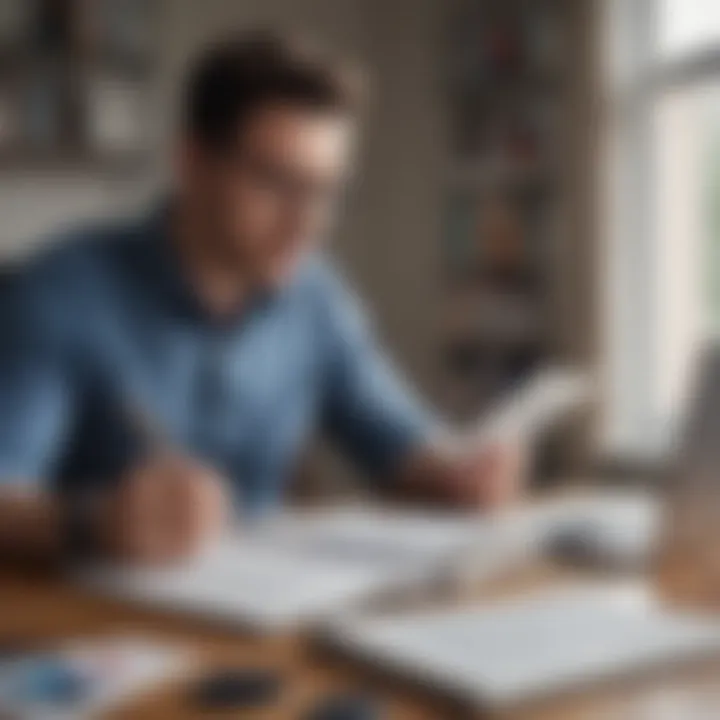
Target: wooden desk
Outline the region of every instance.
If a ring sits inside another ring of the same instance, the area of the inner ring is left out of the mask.
[[[227,713],[211,717],[246,717],[256,720],[294,720],[302,717],[302,711],[324,692],[346,688],[370,688],[386,701],[387,720],[460,720],[474,715],[421,689],[381,677],[319,649],[302,637],[263,639],[183,617],[170,616],[92,597],[58,579],[0,572],[0,643],[45,644],[61,639],[116,634],[141,633],[188,647],[198,654],[198,668],[190,673],[191,677],[215,665],[231,663],[273,666],[286,674],[287,686],[280,704],[265,712]],[[645,679],[597,688],[590,692],[503,715],[513,720],[656,720],[661,717],[678,720],[720,717],[720,689],[716,680],[720,663],[707,663],[678,672],[656,673]],[[188,678],[135,699],[110,717],[119,719],[150,720],[205,717],[188,700]],[[477,595],[511,594],[558,580],[558,569],[538,565],[490,587],[481,588]],[[676,711],[661,715],[660,709],[672,706]]]

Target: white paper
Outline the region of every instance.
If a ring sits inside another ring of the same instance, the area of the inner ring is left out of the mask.
[[[547,591],[534,597],[460,610],[348,621],[334,628],[334,640],[348,651],[375,662],[380,668],[391,669],[480,705],[505,706],[523,702],[668,661],[678,661],[711,651],[720,653],[720,621],[673,613],[659,608],[645,586],[594,585]]]
[[[301,620],[307,621],[379,591],[389,584],[386,568],[365,564],[340,562],[308,556],[257,544],[240,537],[229,537],[222,541],[208,553],[190,562],[164,569],[137,569],[97,568],[81,576],[83,582],[103,592],[172,610],[189,612],[211,619],[268,630],[281,629]]]
[[[287,514],[261,529],[226,537],[205,553],[191,561],[164,569],[97,567],[80,572],[81,582],[95,589],[119,597],[269,631],[282,629],[299,622],[307,622],[332,616],[380,593],[418,588],[458,571],[457,564],[472,562],[476,574],[488,575],[526,558],[527,545],[509,533],[508,525],[468,518],[440,519],[409,514],[378,512],[367,509],[321,513],[315,516]]]
[[[603,494],[535,505],[496,515],[414,513],[368,508],[341,508],[310,513],[284,512],[263,525],[226,537],[199,557],[169,569],[142,569],[94,568],[81,573],[81,582],[116,596],[268,630],[281,629],[295,623],[322,619],[346,611],[364,600],[389,591],[421,588],[454,579],[480,581],[527,562],[544,550],[546,538],[559,527],[580,518],[616,515],[626,502],[638,504],[640,499],[627,499],[622,495]]]
[[[587,376],[576,370],[560,367],[550,367],[539,371],[504,398],[481,417],[461,435],[460,442],[471,442],[479,445],[491,443],[509,437],[535,437],[588,401],[591,396],[591,385]]]

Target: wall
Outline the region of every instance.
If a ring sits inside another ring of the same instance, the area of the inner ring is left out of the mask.
[[[438,64],[440,43],[438,18],[443,5],[433,0],[370,0],[367,4],[368,35],[366,53],[375,85],[375,93],[367,123],[367,148],[358,203],[363,211],[355,232],[351,236],[350,258],[368,297],[377,309],[383,331],[402,364],[430,395],[437,394],[437,366],[435,333],[439,294],[440,262],[439,224],[444,153]]]

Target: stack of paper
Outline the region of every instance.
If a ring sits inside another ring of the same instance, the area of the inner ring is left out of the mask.
[[[720,621],[663,611],[643,585],[631,586],[584,586],[546,592],[529,598],[468,609],[370,619],[359,618],[338,624],[330,635],[336,644],[351,654],[373,662],[377,667],[398,673],[482,707],[507,707],[660,664],[685,660],[705,654],[720,653]]]

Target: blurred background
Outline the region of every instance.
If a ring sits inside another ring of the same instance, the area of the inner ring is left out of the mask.
[[[689,386],[694,348],[720,324],[720,3],[709,0],[155,0],[0,0],[0,261],[10,267],[79,220],[141,208],[160,193],[169,175],[178,86],[188,60],[198,48],[232,28],[275,26],[312,35],[363,63],[372,81],[359,168],[332,249],[367,300],[381,335],[418,386],[452,418],[469,418],[519,378],[547,360],[560,359],[588,367],[598,379],[599,394],[593,411],[559,432],[543,455],[540,475],[648,470],[662,465]]]

